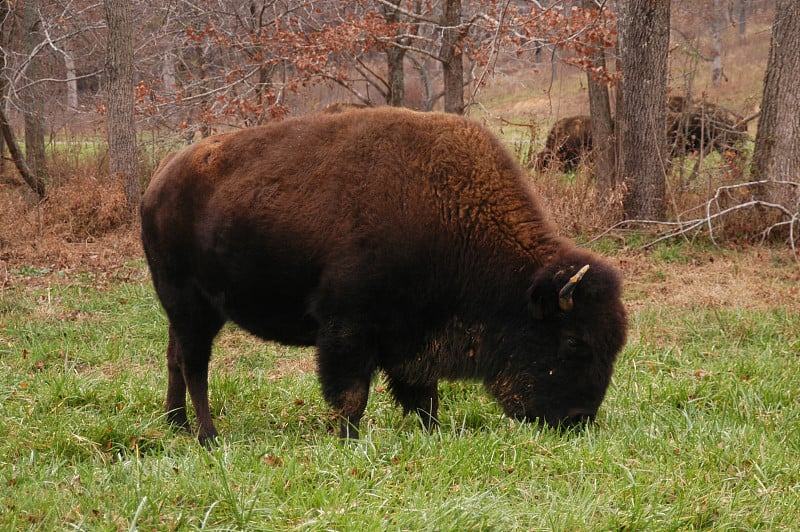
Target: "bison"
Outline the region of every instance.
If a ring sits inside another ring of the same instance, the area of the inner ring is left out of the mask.
[[[323,396],[340,416],[339,436],[356,438],[373,376],[382,370],[395,400],[406,413],[417,412],[427,428],[437,425],[439,379],[481,380],[509,416],[556,426],[569,426],[593,420],[607,390],[616,358],[625,341],[627,324],[618,271],[603,259],[560,237],[532,189],[528,177],[501,143],[483,127],[459,116],[379,108],[307,116],[210,137],[167,157],[155,172],[141,203],[142,240],[154,285],[169,322],[166,408],[170,422],[187,429],[186,390],[192,400],[202,444],[217,437],[208,402],[208,367],[213,339],[225,322],[231,321],[259,337],[288,344],[316,346],[318,374]]]
[[[328,104],[323,108],[321,112],[331,114],[339,113],[352,110],[369,108],[371,106],[364,104],[353,103],[347,102],[335,102]]]
[[[586,115],[579,115],[564,118],[557,121],[551,129],[547,137],[544,149],[538,154],[534,163],[534,168],[539,171],[552,167],[570,171],[580,164],[590,153],[592,149],[592,136],[591,117]]]
[[[669,98],[668,109],[668,138],[670,149],[670,154],[674,156],[688,152],[698,152],[707,153],[711,148],[720,153],[731,152],[737,155],[741,144],[747,140],[747,122],[743,117],[724,107],[708,102],[691,105],[681,96],[673,96]]]
[[[667,136],[670,158],[689,152],[715,150],[720,153],[731,152],[737,155],[742,143],[747,140],[747,120],[727,108],[707,102],[691,105],[684,96],[670,96],[667,101]],[[566,171],[570,171],[590,157],[593,146],[592,138],[591,117],[586,115],[579,115],[564,118],[556,122],[551,129],[546,140],[545,147],[537,156],[534,162],[534,169],[540,171],[553,167]]]

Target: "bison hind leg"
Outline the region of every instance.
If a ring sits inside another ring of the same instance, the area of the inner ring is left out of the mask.
[[[405,415],[416,412],[426,430],[431,430],[436,428],[440,424],[437,417],[439,404],[438,391],[437,383],[422,385],[411,384],[387,371],[388,382],[389,386],[395,400],[403,409]]]
[[[167,418],[170,423],[182,429],[189,429],[186,411],[186,392],[188,391],[194,410],[198,427],[198,441],[206,447],[215,440],[218,434],[213,422],[208,397],[208,369],[211,353],[211,345],[214,336],[221,326],[221,320],[208,327],[203,327],[202,331],[195,330],[190,334],[177,332],[174,326],[170,326],[170,341],[167,354],[168,382],[166,404]]]
[[[190,427],[187,417],[186,406],[186,385],[183,376],[180,362],[179,361],[179,350],[178,341],[172,327],[169,328],[169,341],[167,351],[168,385],[166,400],[166,414],[168,423],[182,431],[189,431]]]
[[[208,370],[213,340],[225,321],[209,302],[194,289],[176,284],[159,283],[156,287],[169,320],[169,341],[167,351],[167,359],[168,381],[166,399],[166,412],[168,422],[181,429],[189,429],[186,407],[186,394],[187,390],[193,406],[198,427],[198,439],[201,444],[208,445],[216,438],[217,432],[212,419],[208,397]]]

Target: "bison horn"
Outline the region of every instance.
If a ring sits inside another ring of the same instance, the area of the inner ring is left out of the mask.
[[[573,307],[573,299],[572,295],[577,284],[583,277],[590,267],[588,264],[581,268],[578,272],[574,274],[559,292],[559,306],[563,312],[567,312],[571,311]]]

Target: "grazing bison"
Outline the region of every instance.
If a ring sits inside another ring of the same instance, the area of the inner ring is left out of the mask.
[[[711,148],[722,154],[729,152],[737,154],[742,143],[747,140],[747,124],[743,117],[724,107],[706,101],[695,105],[689,105],[682,96],[674,96],[669,98],[668,109],[668,138],[671,156],[675,156],[687,152],[700,152],[707,153]]]
[[[673,95],[668,97],[667,103],[667,107],[668,115],[679,114],[686,112],[689,106],[688,101],[684,96],[677,95]]]
[[[540,171],[552,167],[570,171],[582,162],[591,152],[592,142],[591,117],[584,115],[565,117],[557,121],[551,129],[546,140],[545,147],[538,155],[534,163],[534,168]]]
[[[528,177],[498,140],[479,125],[458,116],[381,108],[309,116],[207,138],[166,158],[154,175],[141,204],[143,243],[155,287],[169,321],[167,410],[169,421],[187,428],[185,397],[187,388],[197,417],[201,443],[217,436],[207,401],[208,366],[213,338],[228,319],[260,337],[294,345],[315,345],[322,395],[340,415],[340,437],[356,437],[373,375],[381,369],[394,397],[405,412],[418,412],[426,426],[436,425],[439,379],[480,379],[511,417],[565,426],[594,419],[609,384],[615,359],[627,336],[619,273],[601,258],[559,237],[529,185]]]
[[[674,157],[689,152],[706,152],[712,148],[720,153],[731,152],[737,155],[742,143],[747,139],[747,121],[729,109],[707,102],[692,106],[684,96],[670,96],[667,102],[667,135],[670,156]],[[580,115],[565,118],[556,122],[549,132],[544,149],[537,156],[534,162],[534,168],[539,171],[553,167],[569,171],[590,157],[593,146],[590,116]]]

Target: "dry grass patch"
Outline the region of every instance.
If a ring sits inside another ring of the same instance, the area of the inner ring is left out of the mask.
[[[738,308],[756,310],[783,308],[800,311],[800,264],[794,261],[786,250],[763,247],[747,247],[737,251],[717,251],[695,252],[679,260],[662,260],[657,252],[631,251],[618,257],[618,263],[625,274],[626,292],[626,303],[632,311],[655,306],[688,310],[694,308]]]
[[[103,276],[102,272],[113,272],[116,277],[127,261],[143,256],[138,232],[138,224],[132,222],[126,207],[122,185],[114,180],[89,177],[75,177],[65,184],[51,188],[45,201],[39,202],[22,185],[10,180],[0,181],[0,241],[0,284],[8,284],[16,272],[38,273],[38,276],[24,275],[18,277],[32,283],[47,272],[59,271],[65,274],[82,271],[91,271]]]

